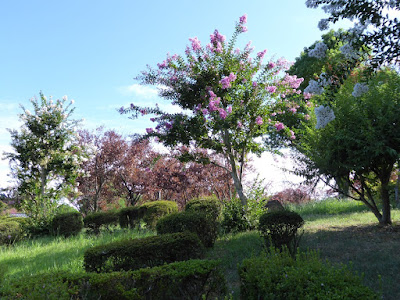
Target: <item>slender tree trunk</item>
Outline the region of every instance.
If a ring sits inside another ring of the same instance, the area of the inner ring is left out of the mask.
[[[236,167],[235,160],[232,154],[230,152],[229,157],[229,163],[230,161],[232,172],[231,170],[231,175],[233,179],[236,191],[240,199],[243,206],[246,207],[247,207],[247,198],[244,194],[243,192],[243,188],[241,180],[240,180],[236,170]]]
[[[380,220],[380,224],[383,225],[392,225],[391,216],[390,200],[389,193],[389,186],[388,188],[389,183],[390,173],[389,172],[389,176],[385,176],[384,178],[381,178],[381,185],[382,215],[382,219]]]

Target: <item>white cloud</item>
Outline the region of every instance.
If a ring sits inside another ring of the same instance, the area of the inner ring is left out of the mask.
[[[154,98],[158,97],[158,92],[157,88],[148,86],[144,86],[139,84],[131,84],[133,85],[119,87],[118,90],[122,95],[127,96],[136,96],[141,97],[147,99]]]

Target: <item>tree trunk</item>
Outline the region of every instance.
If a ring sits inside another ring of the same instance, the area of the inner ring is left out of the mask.
[[[380,220],[380,224],[383,225],[392,225],[391,216],[390,200],[389,193],[389,187],[388,189],[389,181],[389,176],[386,178],[381,179],[381,190],[382,210],[382,219]]]
[[[231,175],[233,179],[236,191],[243,206],[246,207],[247,207],[247,198],[244,194],[243,191],[243,187],[238,175],[236,171],[236,166],[234,158],[232,154],[229,154],[229,162],[231,165]]]

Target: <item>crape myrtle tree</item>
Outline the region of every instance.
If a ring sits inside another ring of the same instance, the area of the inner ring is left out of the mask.
[[[154,114],[152,119],[157,125],[153,128],[147,128],[146,137],[155,137],[166,146],[184,145],[189,148],[206,149],[223,156],[227,164],[222,164],[188,151],[181,158],[185,160],[193,160],[203,163],[212,163],[230,172],[237,193],[243,205],[247,206],[247,198],[243,191],[242,181],[245,162],[249,153],[258,155],[267,150],[271,150],[296,138],[294,129],[306,117],[303,113],[304,103],[299,86],[304,79],[285,73],[289,66],[285,59],[271,60],[263,63],[266,50],[257,53],[255,57],[251,57],[254,48],[248,43],[243,50],[234,47],[239,35],[247,30],[245,14],[236,25],[233,36],[229,41],[216,30],[210,37],[210,43],[203,47],[197,37],[189,39],[192,44],[186,48],[185,55],[171,55],[155,68],[150,67],[137,78],[142,84],[160,86],[159,95],[181,109],[180,113],[171,114],[163,111],[158,107],[139,107],[133,104],[129,107],[120,109],[120,113],[131,114],[131,118],[136,118],[141,115]]]
[[[303,156],[299,156],[297,174],[305,176],[310,180],[317,178],[321,179],[328,183],[330,179],[340,178],[348,184],[351,192],[335,187],[340,192],[347,196],[364,203],[374,214],[382,225],[391,224],[390,188],[389,182],[400,156],[400,75],[392,69],[382,69],[371,77],[368,90],[360,94],[354,93],[354,87],[359,80],[357,72],[347,79],[337,93],[331,109],[336,117],[328,123],[324,121],[324,115],[320,116],[325,126],[315,129],[315,119],[312,117],[310,124],[305,124],[305,128],[301,138],[292,144]]]
[[[60,199],[74,191],[76,179],[80,171],[80,163],[86,156],[84,151],[79,145],[76,130],[79,121],[70,119],[75,108],[71,108],[73,101],[69,101],[65,95],[62,100],[55,100],[45,98],[44,93],[40,93],[40,99],[30,99],[34,109],[32,113],[22,105],[23,113],[19,115],[22,125],[20,130],[10,130],[13,152],[5,153],[5,157],[9,159],[12,172],[18,186],[18,206],[31,217],[32,221],[38,224],[46,224],[54,215]]]
[[[335,23],[342,19],[348,19],[357,22],[347,35],[348,45],[349,48],[359,48],[365,45],[373,50],[373,56],[371,60],[371,67],[378,67],[386,64],[400,64],[400,43],[399,39],[400,31],[400,24],[397,18],[392,18],[389,12],[394,12],[398,14],[400,10],[400,0],[381,0],[377,1],[365,0],[306,0],[307,7],[312,8],[322,7],[325,12],[329,14],[328,18],[320,20],[318,25],[321,30],[325,30],[329,28],[329,23]]]

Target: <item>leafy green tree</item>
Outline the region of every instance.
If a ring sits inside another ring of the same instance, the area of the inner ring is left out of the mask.
[[[304,155],[300,157],[297,173],[304,176],[308,179],[319,178],[327,182],[331,179],[341,178],[351,187],[352,193],[346,195],[352,198],[363,202],[375,215],[382,225],[392,224],[389,194],[389,183],[390,177],[400,157],[400,74],[390,69],[386,69],[377,73],[370,79],[369,90],[361,95],[354,96],[353,88],[358,79],[356,73],[346,81],[337,94],[332,109],[336,117],[323,128],[315,129],[315,121],[305,125],[305,129],[301,138],[296,141],[295,147]],[[347,191],[339,190],[339,192],[347,193]]]
[[[367,44],[373,51],[372,65],[375,67],[386,64],[400,64],[400,43],[399,39],[400,31],[400,24],[397,18],[392,18],[388,13],[390,10],[398,13],[400,10],[400,0],[381,0],[377,1],[365,0],[307,0],[306,5],[310,8],[316,8],[321,6],[324,11],[330,15],[328,18],[320,20],[318,25],[321,30],[327,30],[330,23],[335,23],[342,19],[357,20],[358,22],[351,31],[351,35],[348,40],[352,47],[357,48]]]
[[[40,99],[30,99],[34,110],[33,114],[22,106],[23,113],[19,115],[22,125],[20,130],[9,130],[12,139],[11,144],[14,151],[4,155],[9,159],[12,171],[18,186],[18,193],[20,197],[19,207],[30,216],[34,222],[48,222],[54,215],[60,198],[72,192],[79,172],[79,165],[85,157],[83,149],[78,146],[78,137],[75,131],[78,121],[69,119],[74,110],[71,106],[73,101],[66,104],[67,100],[66,96],[61,100],[52,101],[40,93]]]
[[[192,45],[186,48],[185,56],[177,55],[170,56],[155,69],[150,67],[137,78],[142,84],[160,86],[159,95],[179,108],[180,112],[173,114],[162,111],[158,106],[154,108],[142,108],[133,104],[127,108],[121,108],[120,113],[131,113],[133,119],[150,113],[156,115],[151,120],[159,124],[154,128],[147,128],[147,137],[155,137],[166,146],[184,145],[193,148],[210,150],[225,157],[226,164],[221,164],[188,151],[181,156],[181,160],[193,160],[203,163],[212,163],[226,169],[231,175],[238,195],[243,206],[247,206],[247,198],[243,191],[242,178],[247,155],[253,153],[259,155],[264,151],[275,149],[295,139],[295,129],[304,117],[304,99],[298,89],[303,79],[283,73],[290,66],[285,59],[262,63],[267,50],[257,53],[255,58],[250,57],[253,50],[249,42],[243,50],[234,48],[238,36],[245,31],[246,16],[242,16],[237,24],[232,38],[228,41],[216,30],[210,37],[210,43],[203,47],[197,38],[190,39]]]

